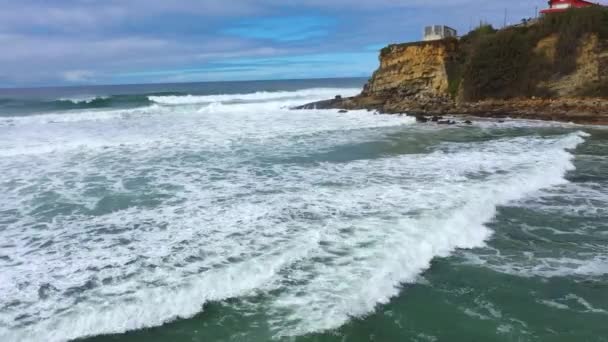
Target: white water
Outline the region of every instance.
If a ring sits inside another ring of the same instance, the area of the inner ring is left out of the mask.
[[[447,256],[457,248],[480,247],[493,233],[483,225],[495,216],[496,206],[520,199],[537,190],[565,183],[564,174],[573,168],[569,149],[584,141],[580,133],[547,138],[531,137],[511,138],[475,143],[446,143],[419,154],[360,154],[360,144],[391,141],[391,134],[417,133],[413,118],[375,115],[360,110],[342,114],[332,110],[290,111],[290,106],[340,93],[347,95],[348,90],[312,90],[288,94],[233,95],[198,101],[171,99],[171,106],[156,105],[142,109],[53,114],[53,122],[43,116],[14,118],[11,125],[0,126],[0,168],[3,172],[0,201],[2,254],[0,258],[0,341],[62,341],[79,337],[133,330],[195,315],[208,302],[263,293],[268,299],[259,308],[272,316],[270,324],[276,336],[300,335],[339,327],[352,317],[367,314],[399,293],[401,284],[415,281],[435,257]],[[256,98],[257,103],[230,103]]]
[[[489,247],[482,252],[476,251],[462,253],[466,264],[488,267],[495,271],[522,277],[541,277],[545,278],[562,277],[576,277],[587,280],[594,277],[602,277],[608,274],[608,246],[603,243],[608,227],[608,222],[604,219],[608,213],[608,195],[603,184],[588,181],[577,183],[570,183],[533,193],[525,199],[511,204],[517,207],[533,210],[536,215],[546,215],[554,220],[536,218],[536,224],[522,223],[513,228],[519,231],[524,237],[523,241],[529,245],[527,252],[523,253],[519,250],[507,252]],[[596,166],[605,161],[598,159],[593,161]],[[565,246],[557,249],[556,246]]]
[[[297,100],[301,103],[306,103],[306,100],[315,100],[331,98],[337,95],[347,97],[356,95],[362,91],[356,88],[337,89],[333,88],[314,88],[292,92],[285,91],[275,92],[259,92],[248,94],[205,95],[201,96],[190,95],[182,96],[150,96],[149,100],[161,104],[175,105],[196,104],[201,104],[217,102],[233,102],[256,101],[278,101]]]
[[[89,104],[96,100],[102,100],[107,99],[110,97],[109,96],[87,95],[79,95],[81,96],[77,96],[69,98],[60,98],[59,101],[62,101],[71,102],[75,104]]]

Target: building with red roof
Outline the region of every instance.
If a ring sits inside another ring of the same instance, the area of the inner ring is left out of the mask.
[[[542,14],[547,14],[561,12],[565,11],[572,8],[581,8],[593,6],[598,4],[582,0],[550,0],[549,3],[550,8],[541,11]]]

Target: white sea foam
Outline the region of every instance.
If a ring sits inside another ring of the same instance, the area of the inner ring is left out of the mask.
[[[161,104],[175,105],[194,104],[201,104],[219,102],[259,101],[284,100],[297,100],[301,101],[307,99],[323,99],[332,98],[337,95],[346,96],[353,96],[359,93],[362,89],[356,88],[339,89],[333,88],[318,88],[314,89],[308,89],[292,92],[285,91],[269,92],[258,92],[246,94],[235,94],[205,95],[159,96],[150,96],[148,100]]]
[[[291,112],[288,107],[302,103],[299,95],[307,96],[312,101],[325,98],[327,90],[321,89],[319,94],[312,90],[293,92],[291,99],[275,100],[271,97],[268,101],[249,104],[236,103],[232,104],[224,104],[219,102],[201,105],[195,107],[185,106],[164,107],[156,104],[146,107],[130,109],[70,111],[18,117],[0,117],[0,157],[8,157],[17,155],[38,154],[86,148],[103,149],[110,147],[124,145],[155,145],[166,138],[168,143],[190,143],[191,137],[200,140],[209,145],[222,145],[231,144],[231,136],[224,133],[221,121],[234,120],[234,127],[229,127],[244,133],[236,136],[240,139],[254,139],[259,141],[276,137],[282,128],[289,129],[283,134],[300,134],[313,133],[326,130],[344,130],[367,127],[395,126],[400,124],[415,122],[412,118],[397,118],[386,116],[359,115],[364,111],[356,111],[335,116],[335,120],[321,120],[328,113],[334,113],[338,111]],[[268,119],[278,130],[269,130],[266,124],[259,124]],[[319,120],[316,127],[308,124],[311,120]],[[194,125],[202,125],[210,129],[204,131]],[[352,90],[333,89],[333,91],[344,93]],[[173,136],[179,129],[183,133],[177,136]],[[344,139],[346,137],[333,137],[332,140]],[[39,134],[42,129],[49,134]],[[168,131],[162,128],[170,125]]]
[[[23,116],[4,116],[0,118],[0,129],[4,128],[8,130],[13,130],[17,127],[25,125],[29,126],[34,125],[49,125],[65,123],[86,122],[90,121],[95,122],[112,120],[127,119],[135,116],[163,112],[159,105],[152,105],[147,107],[128,109],[98,110],[86,110],[62,112],[53,112],[42,114]]]
[[[608,311],[604,310],[605,309],[595,307],[589,303],[586,299],[578,295],[574,294],[568,294],[568,295],[552,300],[540,300],[539,302],[550,307],[561,310],[568,310],[585,313],[607,315]]]
[[[78,96],[67,98],[60,98],[59,101],[62,101],[71,102],[75,104],[89,104],[97,100],[103,100],[111,98],[109,96],[89,95],[80,95],[82,96]]]
[[[602,276],[608,274],[608,258],[592,254],[591,257],[583,255],[578,258],[568,257],[536,257],[530,260],[523,260],[514,256],[505,255],[485,257],[481,257],[472,253],[467,253],[467,263],[477,265],[482,265],[499,272],[525,277],[545,277],[550,278],[554,277],[575,276]]]
[[[535,192],[523,199],[511,203],[512,208],[523,209],[532,212],[541,218],[532,221],[516,222],[511,229],[522,234],[521,243],[528,245],[528,251],[522,253],[520,249],[506,250],[489,247],[479,251],[461,253],[466,264],[485,266],[499,272],[524,277],[575,277],[586,279],[608,275],[608,248],[605,243],[605,233],[608,228],[608,223],[605,219],[608,215],[608,196],[605,190],[605,185],[594,182],[581,182],[577,183],[569,183]],[[568,248],[555,248],[556,244],[568,244]],[[510,229],[506,232],[512,233]]]
[[[392,144],[393,134],[420,133],[411,118],[329,110],[291,111],[287,107],[298,100],[287,99],[247,104],[226,102],[197,106],[160,106],[157,111],[99,121],[75,121],[52,125],[42,122],[6,128],[1,132],[19,131],[11,136],[0,135],[0,152],[14,151],[26,140],[31,144],[23,151],[1,159],[0,206],[2,253],[0,257],[0,341],[62,341],[83,336],[123,332],[195,315],[207,302],[258,294],[266,298],[258,308],[271,316],[269,324],[276,336],[297,335],[339,327],[352,317],[366,315],[398,293],[402,284],[415,281],[435,257],[446,256],[458,248],[479,247],[493,234],[484,224],[493,218],[497,206],[519,199],[536,190],[565,183],[564,174],[573,167],[569,150],[584,140],[581,133],[542,138],[533,136],[481,142],[431,146],[430,154],[364,154],[376,144]],[[50,145],[50,154],[35,150]]]
[[[346,236],[339,230],[354,224],[332,221],[323,239],[328,247],[319,249],[318,259],[334,259],[343,271],[336,273],[334,268],[304,264],[298,278],[302,285],[290,286],[287,292],[276,301],[278,317],[288,317],[293,324],[281,329],[284,334],[295,335],[334,328],[344,323],[352,316],[360,316],[372,311],[378,303],[385,303],[398,292],[400,284],[414,281],[419,273],[428,268],[433,257],[449,255],[455,248],[470,248],[482,245],[491,233],[483,224],[493,218],[497,206],[519,198],[536,189],[564,183],[563,175],[573,167],[570,161],[571,156],[562,149],[574,147],[583,140],[578,136],[574,135],[555,141],[538,141],[534,144],[537,149],[526,154],[510,155],[513,151],[531,143],[530,139],[514,139],[478,145],[479,152],[469,150],[451,154],[436,153],[419,158],[407,158],[399,161],[400,166],[386,167],[397,176],[416,175],[417,183],[405,185],[393,184],[381,191],[363,195],[337,199],[343,204],[361,198],[373,198],[384,206],[398,212],[418,211],[417,215],[406,215],[385,220],[356,220],[356,229]],[[492,177],[476,182],[464,177],[468,172],[483,171],[495,172]],[[285,321],[281,320],[275,323],[282,326]],[[401,204],[408,208],[399,210]]]
[[[557,188],[546,191],[540,191],[536,193],[531,197],[517,204],[543,212],[558,214],[564,214],[582,217],[608,217],[608,197],[603,184],[592,182],[585,182],[583,183],[569,183]],[[606,162],[605,160],[600,161],[599,159],[593,163],[599,165]]]

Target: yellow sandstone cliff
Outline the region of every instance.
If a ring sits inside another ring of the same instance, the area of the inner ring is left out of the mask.
[[[387,95],[408,96],[420,94],[441,96],[447,94],[449,85],[448,78],[448,70],[450,65],[455,62],[455,58],[458,51],[458,41],[454,39],[440,41],[390,45],[381,51],[379,67],[365,87],[362,95]]]
[[[434,96],[442,98],[451,96],[454,100],[468,101],[461,92],[450,89],[451,85],[466,85],[470,78],[476,77],[476,70],[470,71],[468,75],[462,75],[466,67],[463,55],[471,52],[461,50],[458,40],[449,39],[438,41],[391,45],[383,49],[379,59],[380,65],[364,88],[361,96],[381,97],[396,100],[411,97],[422,98]],[[529,57],[518,69],[524,71],[527,79],[523,80],[514,79],[508,92],[509,96],[493,96],[495,93],[483,94],[476,100],[491,99],[504,99],[518,97],[544,96],[548,98],[555,97],[577,97],[586,96],[585,92],[595,87],[601,86],[608,81],[608,40],[602,40],[595,34],[588,34],[581,38],[573,58],[575,65],[572,71],[565,73],[557,72],[557,65],[560,61],[556,60],[559,39],[557,35],[552,35],[539,41],[534,46]],[[501,69],[500,61],[495,61],[496,65],[488,67]],[[509,77],[507,68],[499,77]],[[541,69],[537,66],[542,62]]]

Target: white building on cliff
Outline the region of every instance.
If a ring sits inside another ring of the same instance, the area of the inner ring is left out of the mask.
[[[423,41],[429,41],[438,40],[450,37],[457,38],[457,31],[454,29],[444,25],[434,25],[425,27],[424,32]]]

